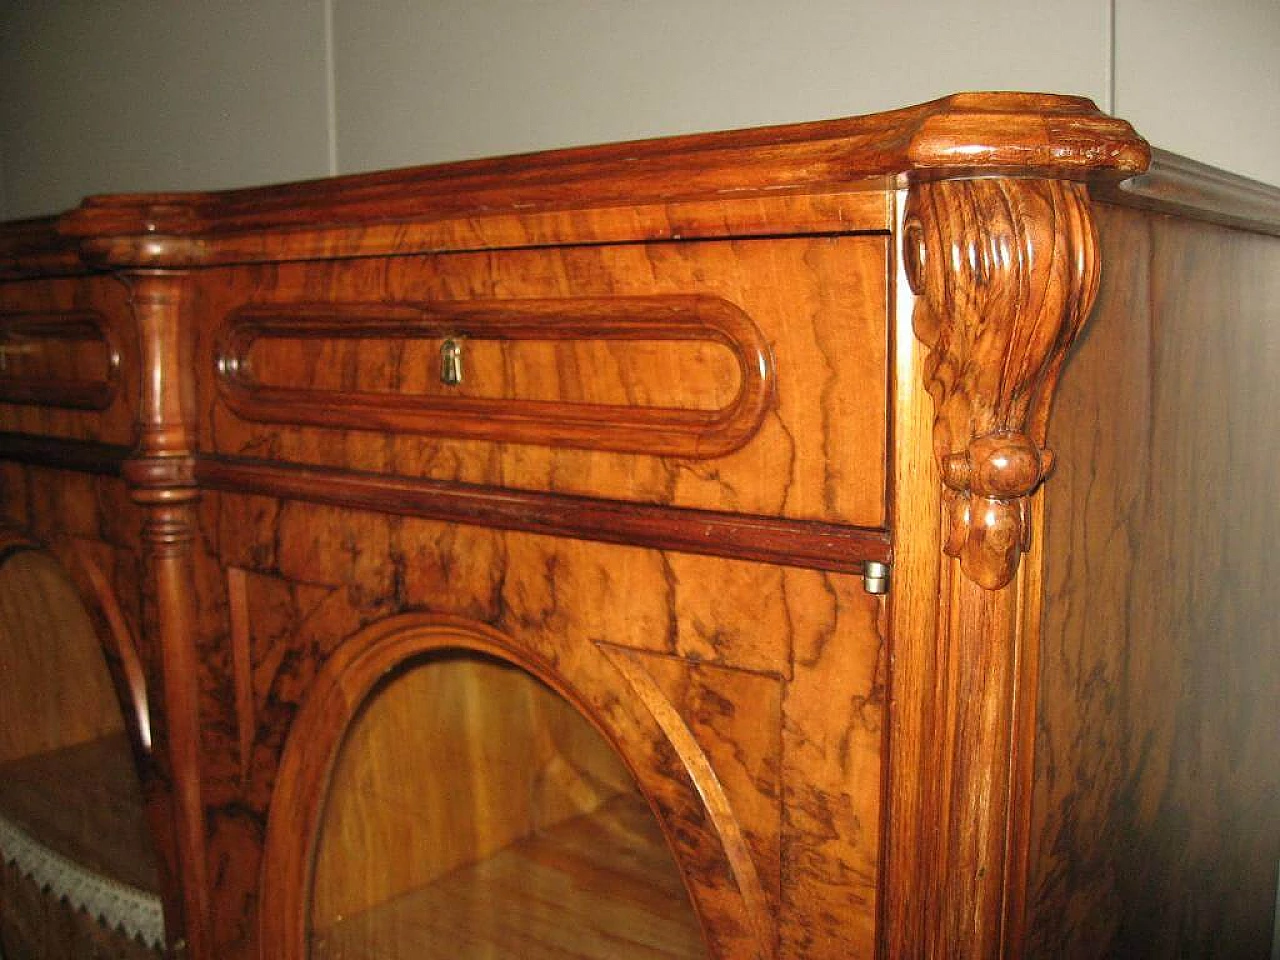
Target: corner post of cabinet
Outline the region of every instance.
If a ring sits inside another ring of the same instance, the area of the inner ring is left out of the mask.
[[[883,956],[971,958],[1013,957],[1020,953],[1029,844],[1041,593],[1041,487],[1054,465],[1045,437],[1053,393],[1069,348],[1089,315],[1099,281],[1097,241],[1084,182],[1013,175],[921,180],[898,192],[899,262],[895,327],[895,556],[898,587],[889,600],[894,646],[886,784],[885,880],[881,906]]]
[[[168,881],[165,902],[167,939],[173,957],[210,958],[206,833],[201,789],[199,691],[193,549],[197,526],[195,508],[199,495],[195,479],[195,443],[191,332],[184,308],[188,289],[185,271],[137,269],[117,274],[129,289],[131,307],[138,332],[142,373],[135,452],[122,468],[133,500],[143,509],[142,544],[145,566],[145,626],[160,703],[156,750],[168,797],[167,822],[158,825]]]

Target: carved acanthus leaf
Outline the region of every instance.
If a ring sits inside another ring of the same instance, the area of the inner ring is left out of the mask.
[[[912,320],[916,335],[931,350],[925,366],[926,384],[935,405],[934,445],[944,484],[950,529],[945,552],[958,557],[967,576],[993,590],[1008,584],[1029,541],[1029,497],[1053,468],[1053,454],[1045,448],[1048,413],[1061,366],[1092,305],[1099,282],[1097,242],[1085,186],[1069,181],[994,178],[918,183],[910,189],[903,232],[903,256],[909,282],[917,297]]]

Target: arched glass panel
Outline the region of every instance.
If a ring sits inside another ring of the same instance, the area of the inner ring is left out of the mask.
[[[158,957],[163,934],[157,864],[133,757],[99,637],[71,581],[54,558],[37,550],[22,549],[0,563],[0,753],[0,949],[5,957],[113,956],[126,960]]]
[[[311,955],[314,960],[357,960],[388,957],[440,960],[698,958],[706,956],[698,924],[660,828],[626,767],[605,740],[570,703],[522,669],[482,654],[451,650],[418,657],[384,681],[369,697],[343,742],[334,770],[317,845],[311,904]]]

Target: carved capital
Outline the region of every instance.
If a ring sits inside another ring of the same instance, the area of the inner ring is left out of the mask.
[[[944,550],[959,559],[966,575],[985,588],[997,589],[1009,583],[1030,540],[1029,498],[1053,467],[1053,454],[1045,448],[1048,413],[1065,354],[1085,322],[1097,291],[1099,272],[1096,235],[1084,184],[1059,180],[994,178],[917,183],[909,191],[902,240],[906,276],[917,297],[913,315],[914,333],[931,350],[925,365],[926,384],[935,407],[934,439],[950,528]]]

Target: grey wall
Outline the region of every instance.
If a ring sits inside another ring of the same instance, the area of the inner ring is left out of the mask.
[[[1023,89],[1084,94],[1129,120],[1154,143],[1280,185],[1280,66],[1280,0],[968,0],[363,0],[0,0],[0,218],[52,213],[97,192],[216,188],[584,143],[848,115],[898,107],[963,89]]]

